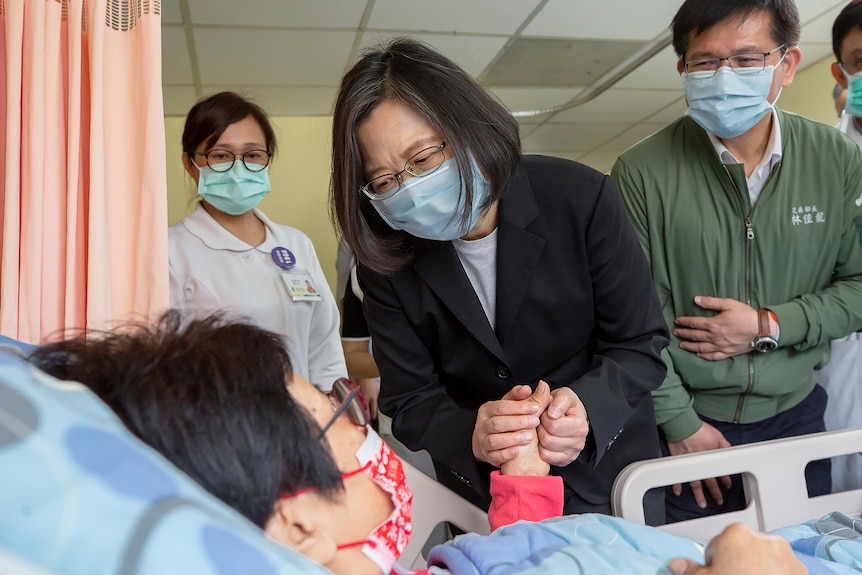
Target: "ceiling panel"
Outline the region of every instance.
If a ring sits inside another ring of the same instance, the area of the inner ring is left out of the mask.
[[[613,86],[617,88],[663,90],[681,90],[681,80],[676,68],[677,58],[672,47],[668,46]]]
[[[162,26],[162,84],[193,84],[191,61],[189,55],[185,29],[181,27],[168,27]]]
[[[497,96],[510,111],[536,110],[554,107],[565,104],[578,94],[584,88],[562,88],[526,87],[491,87],[492,92]],[[520,120],[529,121],[528,118],[517,118]]]
[[[817,18],[822,16],[831,17],[829,26],[831,31],[831,22],[838,14],[843,7],[848,4],[848,0],[794,0],[799,12],[801,22],[805,25]]]
[[[679,0],[650,0],[648,8],[642,0],[576,0],[550,0],[544,8],[523,31],[524,35],[533,36],[573,37],[630,40],[652,40],[668,27],[680,4]]]
[[[822,15],[806,23],[803,27],[800,41],[806,43],[824,43],[829,44],[831,49],[832,27],[834,21],[846,3],[842,1],[840,4],[824,11]]]
[[[449,34],[412,34],[411,37],[427,43],[457,63],[469,73],[474,76],[478,77],[494,58],[506,43],[506,37],[453,35]],[[407,34],[406,30],[399,32],[366,32],[363,36],[361,42],[362,48],[386,42],[389,39]]]
[[[507,45],[495,62],[482,76],[492,86],[550,86],[567,87],[592,84],[625,61],[633,54],[644,47],[643,42],[572,39],[518,38]]]
[[[202,84],[260,85],[317,86],[338,86],[354,40],[354,32],[250,29],[226,28],[195,28],[194,35]]]
[[[357,30],[366,3],[355,0],[334,2],[329,0],[257,0],[241,2],[233,0],[188,0],[192,23],[196,25],[204,24],[215,25],[303,28],[339,28]]]
[[[240,93],[263,107],[270,116],[330,116],[337,91],[337,87],[246,86],[237,85],[219,85],[215,86],[204,86],[204,95],[228,90]]]
[[[604,124],[545,124],[539,126],[522,139],[524,150],[533,153],[541,153],[558,150],[581,151],[587,151],[599,146],[628,129],[629,124],[611,123]]]
[[[675,120],[684,114],[687,106],[682,90],[680,89],[677,100],[666,107],[647,118],[644,119],[650,123],[667,124]]]
[[[606,150],[616,150],[621,153],[650,135],[666,126],[664,123],[658,124],[643,123],[634,125],[617,136],[605,143],[603,143],[601,147]]]
[[[634,122],[641,121],[660,110],[679,98],[681,90],[635,90],[609,89],[599,97],[577,107],[554,114],[549,121],[555,123],[579,123]]]
[[[435,0],[431,2],[424,0],[376,0],[367,24],[368,29],[395,30],[412,30],[426,32],[477,33],[482,34],[509,35],[517,30],[538,4],[538,0]]]
[[[801,43],[799,46],[802,52],[802,60],[800,64],[800,68],[803,69],[818,62],[824,58],[829,58],[834,60],[831,44],[815,44]]]

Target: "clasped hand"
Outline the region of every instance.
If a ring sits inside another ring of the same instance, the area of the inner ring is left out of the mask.
[[[575,460],[584,448],[589,430],[589,423],[585,408],[574,391],[565,386],[551,391],[546,381],[539,381],[534,393],[528,385],[517,385],[499,400],[485,403],[479,409],[472,439],[473,457],[499,467],[514,461],[524,447],[526,452],[532,453],[531,446],[537,446],[536,452],[544,465],[565,466]],[[536,474],[535,470],[544,466],[538,462],[538,466],[530,464],[531,457],[522,457],[517,459],[519,467],[529,467],[534,473],[512,470],[510,474]]]

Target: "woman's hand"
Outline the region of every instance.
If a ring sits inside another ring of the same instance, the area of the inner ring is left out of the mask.
[[[566,466],[577,458],[585,446],[587,436],[589,432],[589,422],[585,408],[576,394],[571,388],[561,387],[550,392],[552,397],[550,404],[541,416],[540,425],[537,431],[540,445],[539,452],[542,459],[551,465],[558,466]]]
[[[539,444],[537,431],[535,427],[531,431],[532,438],[529,444],[520,446],[516,457],[500,466],[501,475],[530,476],[547,476],[550,470],[550,465],[542,459],[539,453]],[[523,401],[536,403],[542,412],[546,409],[551,400],[550,388],[546,382],[540,380],[535,391]],[[516,398],[515,388],[502,399],[512,399]],[[529,389],[529,386],[517,386],[522,387]],[[524,392],[521,390],[518,395]]]
[[[495,466],[500,467],[518,456],[520,446],[529,445],[534,439],[542,408],[537,402],[528,400],[532,392],[528,385],[518,385],[511,390],[500,400],[487,402],[479,408],[472,438],[473,455],[476,459],[487,462]]]

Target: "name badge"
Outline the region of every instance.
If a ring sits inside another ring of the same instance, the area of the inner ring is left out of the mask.
[[[304,270],[291,269],[281,274],[282,279],[293,301],[321,301],[322,298],[311,275]]]

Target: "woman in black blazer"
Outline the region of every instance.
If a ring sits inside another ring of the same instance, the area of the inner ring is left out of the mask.
[[[566,513],[609,512],[612,480],[628,462],[660,456],[650,392],[660,385],[666,372],[660,354],[668,342],[667,329],[645,259],[611,179],[581,164],[554,158],[521,155],[517,122],[460,67],[424,44],[401,38],[364,56],[343,78],[334,114],[332,208],[338,227],[357,257],[366,313],[381,378],[379,409],[393,418],[393,435],[413,450],[427,449],[435,463],[439,481],[487,509],[489,471],[514,458],[532,428],[538,428],[542,457],[565,482]],[[554,398],[543,414],[528,410],[527,403],[500,399],[516,385],[548,381]],[[646,505],[653,524],[664,516],[658,491]]]

